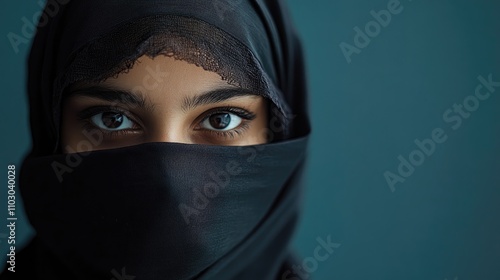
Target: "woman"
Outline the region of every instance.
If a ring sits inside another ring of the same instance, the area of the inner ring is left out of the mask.
[[[155,1],[80,0],[67,3],[49,1],[45,9],[54,17],[42,17],[29,57],[28,88],[33,149],[22,165],[20,186],[28,217],[36,232],[36,238],[17,256],[16,273],[4,272],[1,278],[53,279],[285,279],[290,266],[289,243],[297,220],[301,173],[309,131],[304,71],[300,46],[281,0],[227,0],[205,1],[183,0]]]

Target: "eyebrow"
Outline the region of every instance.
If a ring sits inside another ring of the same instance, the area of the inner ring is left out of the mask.
[[[133,107],[139,107],[144,108],[153,107],[147,101],[145,97],[141,94],[134,93],[129,91],[117,89],[116,88],[100,86],[91,86],[87,87],[70,91],[68,95],[64,97],[67,98],[75,95],[79,96],[83,96],[95,98],[115,103],[114,102]]]
[[[217,89],[206,92],[200,95],[195,96],[191,97],[185,97],[181,108],[183,111],[187,111],[196,107],[209,104],[218,103],[225,101],[232,98],[246,96],[257,97],[259,95],[252,91],[242,88],[220,88],[222,89]]]
[[[150,110],[154,107],[153,104],[149,103],[145,96],[139,93],[135,93],[127,90],[123,90],[105,86],[91,86],[70,91],[65,97],[66,98],[74,95],[91,97],[111,102],[114,102],[133,107],[138,107]],[[225,101],[232,98],[244,96],[250,96],[255,97],[260,95],[252,91],[242,88],[238,88],[222,88],[209,91],[196,96],[189,97],[185,97],[180,108],[184,111],[187,111],[203,105],[218,103]]]

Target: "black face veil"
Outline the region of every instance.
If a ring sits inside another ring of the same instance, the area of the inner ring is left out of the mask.
[[[31,270],[31,276],[43,279],[111,279],[125,273],[140,279],[276,279],[288,256],[288,244],[297,220],[300,191],[300,178],[309,132],[304,71],[300,46],[281,0],[223,0],[209,1],[173,0],[165,1],[83,0],[66,3],[49,1],[45,9],[56,15],[39,26],[29,58],[28,88],[33,149],[22,164],[20,183],[27,215],[38,235],[25,251],[33,265],[18,263],[18,271]],[[166,143],[147,143],[125,148],[61,155],[58,144],[61,102],[69,85],[79,82],[98,82],[130,69],[141,55],[165,55],[186,61],[217,73],[230,84],[252,90],[271,101],[268,135],[274,140],[269,144],[239,147],[231,147]]]

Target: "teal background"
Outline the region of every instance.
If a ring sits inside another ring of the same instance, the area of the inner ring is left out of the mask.
[[[351,63],[347,62],[339,46],[342,41],[353,45],[354,27],[363,28],[373,19],[369,11],[387,9],[388,0],[326,1],[287,0],[305,49],[309,79],[311,117],[313,126],[302,221],[292,243],[303,260],[310,262],[320,237],[340,244],[326,260],[318,262],[316,267],[302,277],[283,279],[372,279],[500,279],[500,124],[500,87],[455,130],[442,118],[445,111],[474,93],[480,75],[500,82],[500,2],[492,0],[470,1],[461,0],[447,1],[402,0],[402,13],[392,16],[391,22],[358,54],[353,54]],[[19,170],[21,160],[30,144],[25,93],[25,65],[29,45],[21,45],[19,53],[15,53],[7,38],[9,32],[20,33],[24,16],[30,17],[41,7],[34,1],[2,2],[0,33],[2,96],[0,114],[1,132],[1,173],[6,174],[7,164],[16,164]],[[392,193],[384,177],[385,171],[397,172],[399,154],[406,158],[416,147],[413,140],[429,138],[434,128],[442,128],[448,137],[403,183],[397,183]],[[17,239],[21,244],[32,235],[25,217],[19,215]],[[0,225],[6,223],[6,178],[1,193]],[[6,259],[6,226],[0,226],[1,260]],[[22,208],[18,197],[18,214]]]

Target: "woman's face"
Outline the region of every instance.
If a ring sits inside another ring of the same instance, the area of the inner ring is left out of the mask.
[[[146,56],[140,57],[131,70],[97,84],[80,85],[71,89],[63,103],[61,144],[64,152],[76,152],[123,147],[148,142],[170,142],[221,145],[248,145],[266,143],[266,130],[268,121],[266,100],[254,92],[250,92],[228,84],[219,75],[183,61],[160,55],[152,59]]]

